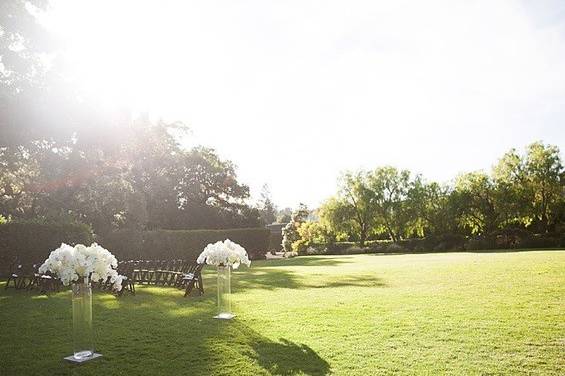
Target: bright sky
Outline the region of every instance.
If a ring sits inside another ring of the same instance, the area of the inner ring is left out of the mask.
[[[201,143],[216,148],[221,156],[237,163],[239,175],[257,197],[263,184],[268,183],[278,207],[295,206],[301,201],[313,207],[336,191],[336,180],[342,170],[373,167],[389,164],[423,174],[427,178],[445,182],[461,172],[490,167],[506,150],[540,140],[565,148],[565,1],[415,1],[263,1],[82,1],[57,1],[45,23],[66,42],[67,54],[81,85],[104,103],[124,104],[137,111],[149,111],[153,116],[186,122],[194,131],[187,144]]]

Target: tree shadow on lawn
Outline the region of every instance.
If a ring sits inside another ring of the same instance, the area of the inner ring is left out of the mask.
[[[313,282],[309,284],[304,286],[304,288],[325,288],[348,287],[386,287],[388,286],[383,280],[372,275],[365,275],[345,276],[341,277],[337,280],[329,282],[325,282],[319,283]]]
[[[356,275],[344,275],[340,265],[354,262],[351,256],[302,256],[289,259],[261,261],[252,264],[250,268],[242,267],[232,273],[232,286],[234,291],[244,291],[248,289],[264,289],[271,290],[283,288],[294,289],[323,288],[354,286],[355,287],[383,287],[387,285],[380,279],[373,275],[364,274]],[[207,267],[204,274],[205,280],[205,286],[215,286],[216,272],[212,267]],[[312,267],[312,269],[305,269],[313,273],[304,272],[300,269],[294,269],[295,266],[303,266]],[[283,267],[291,267],[286,269]]]
[[[318,289],[325,288],[348,287],[387,287],[387,285],[382,279],[370,274],[344,275],[339,275],[339,269],[335,269],[337,274],[317,275],[315,279],[310,276],[290,271],[276,269],[258,268],[251,268],[251,269],[239,272],[233,273],[231,281],[232,292],[237,294],[244,293],[248,290],[264,289],[264,290],[287,289],[303,290],[313,288]],[[194,290],[190,297],[184,299],[180,299],[176,304],[181,304],[185,300],[197,300],[207,299],[215,296],[217,285],[215,272],[211,270],[205,274],[203,282],[205,291],[203,296],[198,296]],[[179,298],[183,298],[184,290],[176,289],[172,287],[158,287],[142,285],[135,287],[149,294],[160,295],[163,290],[173,291]]]
[[[262,267],[275,267],[300,266],[334,266],[346,263],[350,263],[354,262],[353,257],[346,255],[342,256],[337,255],[333,256],[302,256],[290,258],[274,259],[257,261],[256,263]]]
[[[139,289],[137,295],[117,298],[103,292],[96,292],[94,300],[94,328],[96,336],[96,349],[103,354],[102,358],[79,366],[66,363],[61,359],[72,352],[70,296],[68,291],[37,299],[27,295],[9,294],[10,299],[4,302],[0,316],[4,327],[0,334],[0,347],[4,360],[0,360],[0,374],[65,374],[78,375],[123,374],[232,375],[236,374],[309,375],[326,375],[330,373],[330,364],[306,344],[293,342],[287,338],[282,338],[277,341],[267,338],[246,324],[243,317],[228,322],[214,319],[215,301],[213,294],[197,299],[186,299],[171,292],[159,294],[149,293],[150,289]]]
[[[282,338],[277,342],[260,339],[252,344],[255,354],[251,354],[263,368],[267,370],[274,375],[293,375],[297,374],[318,375],[327,375],[330,370],[330,365],[308,346],[304,344],[297,344]]]
[[[271,290],[283,288],[294,289],[324,288],[345,287],[349,286],[356,287],[385,287],[386,285],[381,278],[369,274],[343,275],[339,268],[335,268],[334,273],[329,273],[310,275],[306,275],[291,271],[285,270],[265,268],[252,268],[241,273],[234,273],[232,276],[232,287],[234,292],[250,289],[264,289]],[[215,280],[207,277],[206,282],[215,288]]]
[[[187,374],[231,374],[247,373],[258,374],[258,370],[264,370],[266,374],[291,376],[296,374],[317,375],[327,375],[330,371],[330,365],[306,344],[299,344],[286,339],[272,340],[260,334],[244,322],[237,318],[231,321],[226,321],[213,319],[216,307],[216,302],[213,293],[196,299],[187,299],[165,296],[158,304],[164,308],[159,316],[162,320],[167,322],[168,329],[177,328],[176,333],[186,340],[186,346],[181,346],[180,354],[176,354],[175,359],[182,359],[184,355],[196,356],[198,361],[194,363],[194,370],[190,365],[186,366]],[[153,314],[154,307],[150,304],[145,306],[144,310],[146,314]]]

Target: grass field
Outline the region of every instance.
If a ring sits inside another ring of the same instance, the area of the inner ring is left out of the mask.
[[[0,287],[0,375],[185,375],[323,375],[436,374],[473,375],[526,374],[565,375],[565,251],[531,251],[523,252],[419,254],[415,255],[376,255],[300,257],[295,259],[257,262],[233,275],[234,304],[238,317],[233,322],[220,322],[212,319],[215,309],[215,287],[213,270],[205,275],[205,296],[185,299],[181,291],[170,288],[141,287],[135,296],[116,297],[105,293],[95,292],[94,311],[97,350],[105,356],[88,364],[73,366],[61,360],[72,352],[70,295],[68,291],[46,296]]]

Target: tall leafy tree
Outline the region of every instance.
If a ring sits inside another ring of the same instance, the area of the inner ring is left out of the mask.
[[[328,223],[330,228],[336,232],[347,232],[353,235],[363,247],[369,235],[384,231],[394,241],[399,240],[420,224],[414,218],[415,209],[408,197],[415,184],[407,170],[400,171],[392,167],[387,166],[368,172],[347,173],[341,180],[338,196],[325,202],[320,211],[321,217]]]
[[[293,210],[289,207],[287,207],[277,211],[277,219],[276,219],[278,223],[286,223],[290,222]]]
[[[536,225],[541,232],[548,232],[551,226],[555,224],[560,205],[565,200],[563,165],[560,156],[559,150],[556,146],[546,145],[540,142],[535,142],[527,147],[527,151],[524,166],[525,179],[530,197],[532,210],[529,217],[534,225]]]
[[[361,242],[361,227],[356,219],[354,210],[350,203],[343,199],[344,198],[334,196],[326,200],[319,209],[320,222],[329,229],[334,238],[344,240],[353,240]]]
[[[516,150],[512,149],[501,158],[493,169],[493,176],[500,199],[498,210],[504,218],[506,223],[518,223],[532,227],[535,231],[546,232],[554,227],[564,198],[563,189],[563,167],[558,147],[550,145],[545,145],[539,141],[528,146],[524,155],[518,154]]]
[[[238,182],[234,164],[229,161],[221,160],[213,150],[208,148],[198,147],[184,154],[183,161],[177,168],[179,173],[178,184],[175,189],[181,209],[186,213],[187,223],[181,226],[198,227],[202,228],[204,223],[209,222],[206,226],[210,228],[227,227],[235,223],[239,227],[257,226],[259,222],[259,211],[250,207],[246,201],[249,197],[249,187]]]
[[[306,205],[302,203],[300,203],[297,209],[292,213],[291,220],[283,229],[282,232],[283,238],[282,243],[283,249],[287,252],[293,251],[292,245],[301,238],[298,230],[300,227],[306,220],[309,214],[309,211]]]
[[[411,209],[406,200],[409,192],[413,184],[408,170],[399,170],[390,166],[378,168],[368,175],[368,187],[373,197],[373,205],[380,221],[388,234],[393,241],[398,241],[406,234],[409,227]]]
[[[417,177],[408,193],[407,205],[411,208],[411,224],[412,230],[420,236],[437,235],[457,232],[457,208],[455,204],[453,195],[450,187],[441,185],[435,182],[426,183],[419,177]]]
[[[320,217],[331,228],[334,233],[341,233],[345,232],[353,235],[354,239],[358,241],[361,246],[364,245],[371,231],[375,228],[377,219],[375,203],[375,196],[369,186],[369,174],[365,172],[361,171],[356,173],[347,173],[340,179],[340,183],[338,196],[326,201],[320,210]]]
[[[0,3],[0,81],[5,92],[18,92],[29,86],[40,79],[45,70],[45,65],[40,57],[51,52],[53,48],[53,42],[43,27],[38,21],[35,14],[47,10],[49,0],[5,0]]]
[[[277,217],[276,218],[277,212],[277,208],[272,199],[270,190],[268,185],[264,184],[262,188],[260,201],[258,207],[261,217],[261,222],[265,225],[271,224],[276,221]]]
[[[531,203],[528,198],[530,189],[527,183],[524,159],[519,155],[515,149],[510,149],[494,166],[492,172],[492,177],[499,199],[498,209],[502,218],[501,222],[505,225],[514,224],[524,224],[532,209]]]
[[[502,222],[500,212],[498,209],[498,198],[496,188],[491,178],[485,173],[480,171],[463,174],[456,179],[455,189],[461,212],[459,220],[460,224],[476,234],[487,234],[497,229]]]

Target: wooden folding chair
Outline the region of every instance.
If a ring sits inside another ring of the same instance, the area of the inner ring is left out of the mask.
[[[184,288],[185,286],[184,281],[183,279],[186,274],[191,273],[193,268],[195,267],[195,263],[193,262],[185,261],[183,260],[179,269],[175,276],[173,283],[174,287],[180,288]]]
[[[169,265],[168,269],[169,269],[165,278],[164,285],[169,286],[176,286],[179,279],[182,278],[183,274],[184,261],[182,260],[173,260]]]
[[[59,291],[61,284],[60,280],[54,276],[49,273],[43,274],[39,274],[39,264],[33,264],[33,275],[30,282],[27,286],[27,289],[30,290],[38,288],[41,294],[45,294],[50,291]]]
[[[201,296],[204,294],[204,290],[202,280],[201,272],[205,264],[193,264],[192,271],[184,275],[183,279],[183,283],[186,287],[184,297],[188,296],[195,287]]]
[[[128,291],[135,295],[135,283],[134,272],[136,263],[132,261],[127,261],[118,263],[118,273],[124,276],[124,280],[122,282],[122,290],[117,294],[120,296],[125,292],[123,291]]]
[[[39,265],[37,264],[33,264],[33,274],[32,278],[30,282],[27,286],[27,289],[30,290],[35,289],[35,288],[40,286],[41,279],[41,275],[39,272]]]
[[[153,265],[153,261],[147,260],[139,260],[138,263],[138,269],[136,269],[136,277],[135,281],[140,284],[144,284],[145,283],[149,284],[151,280],[153,277],[154,272]]]
[[[17,259],[10,264],[9,271],[9,273],[5,289],[8,289],[10,286],[10,282],[12,282],[14,288],[16,289],[20,289],[23,281],[24,281],[23,272],[23,267],[21,263],[20,265]]]
[[[170,270],[169,269],[170,261],[164,260],[160,260],[155,263],[155,266],[153,274],[153,284],[156,285],[164,285],[167,278]]]

